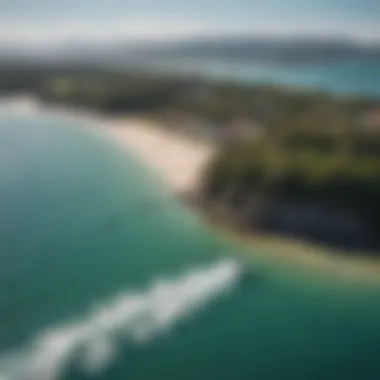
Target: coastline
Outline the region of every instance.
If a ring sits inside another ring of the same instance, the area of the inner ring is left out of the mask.
[[[104,128],[104,132],[119,144],[141,160],[143,164],[153,170],[167,184],[174,195],[180,197],[183,202],[199,216],[201,221],[225,240],[233,241],[242,245],[242,249],[250,251],[248,255],[252,258],[260,256],[283,264],[301,267],[307,267],[351,281],[368,282],[380,282],[380,260],[366,256],[345,253],[322,246],[315,245],[311,242],[244,230],[222,217],[206,210],[196,198],[197,190],[199,188],[202,169],[215,151],[214,147],[179,134],[175,134],[148,120],[140,119],[121,118]]]
[[[275,262],[300,267],[305,267],[335,276],[339,276],[343,280],[363,282],[378,282],[380,278],[380,261],[374,258],[341,252],[321,246],[315,245],[310,242],[261,233],[248,232],[226,220],[207,211],[197,200],[195,196],[200,184],[200,176],[203,167],[214,152],[214,148],[203,143],[194,141],[185,136],[175,135],[147,120],[122,118],[105,129],[105,133],[130,152],[141,159],[142,163],[157,173],[162,180],[169,186],[174,195],[181,197],[184,203],[197,213],[201,221],[225,240],[234,241],[244,249],[249,251],[248,255],[252,258],[257,257],[264,257]]]
[[[222,239],[242,245],[242,249],[249,252],[246,259],[260,257],[289,265],[311,269],[336,276],[340,278],[362,282],[380,282],[380,260],[366,256],[345,253],[325,247],[315,245],[310,242],[244,230],[226,218],[206,210],[195,197],[199,188],[202,169],[217,149],[210,144],[195,140],[185,135],[168,130],[148,118],[116,117],[107,117],[103,115],[80,110],[69,107],[53,106],[39,102],[31,96],[27,95],[1,99],[1,103],[11,106],[16,110],[28,115],[37,115],[41,113],[45,113],[86,122],[104,137],[110,140],[123,150],[129,153],[158,176],[158,180],[169,189],[171,193],[178,197],[191,209],[197,214],[202,222],[219,235]]]
[[[357,253],[348,253],[320,245],[304,240],[277,235],[273,235],[259,231],[246,230],[220,215],[216,215],[206,210],[201,206],[194,204],[191,206],[197,211],[200,216],[202,221],[206,224],[222,238],[226,242],[233,242],[240,246],[246,257],[252,259],[257,258],[275,262],[279,265],[287,266],[291,268],[308,269],[304,274],[308,277],[314,273],[319,277],[323,275],[342,281],[364,285],[380,283],[380,260],[366,255],[360,255]]]

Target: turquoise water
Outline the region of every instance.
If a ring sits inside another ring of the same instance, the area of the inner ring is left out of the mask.
[[[2,110],[0,118],[0,380],[104,379],[109,380],[140,379],[257,379],[264,380],[287,379],[345,379],[375,380],[380,378],[380,296],[378,289],[336,284],[323,279],[308,279],[307,273],[278,267],[269,261],[251,262],[247,276],[246,267],[231,253],[238,249],[227,245],[205,228],[195,216],[169,195],[139,163],[117,148],[95,129],[81,127],[81,123],[52,116],[21,116]]]
[[[310,89],[315,89],[342,94],[359,94],[380,97],[380,61],[374,60],[327,62],[323,64],[287,65],[273,64],[263,64],[252,62],[248,60],[208,59],[173,59],[155,62],[155,65],[161,69],[173,72],[197,74],[210,78],[235,80],[245,83],[281,84]]]

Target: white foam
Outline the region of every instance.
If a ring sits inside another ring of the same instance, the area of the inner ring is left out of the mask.
[[[232,289],[237,282],[241,271],[240,265],[233,259],[224,259],[207,267],[189,272],[176,279],[155,281],[145,292],[127,292],[91,310],[81,319],[75,322],[45,330],[38,334],[32,342],[11,355],[2,357],[4,365],[0,364],[0,380],[56,380],[61,379],[67,366],[73,359],[78,360],[85,370],[89,372],[97,372],[106,366],[118,353],[117,346],[121,339],[138,344],[145,344],[158,335],[169,331],[179,321],[191,315],[216,297]]]

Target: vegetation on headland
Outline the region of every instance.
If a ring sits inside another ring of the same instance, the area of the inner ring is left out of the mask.
[[[215,137],[223,136],[224,127],[236,119],[243,120],[247,129],[261,132],[239,141],[232,137],[222,140],[225,144],[205,172],[202,199],[205,206],[213,212],[226,215],[247,229],[263,230],[330,243],[349,248],[378,250],[380,246],[380,127],[376,109],[380,109],[379,100],[351,97],[343,97],[273,86],[246,86],[225,82],[163,76],[144,73],[118,73],[86,68],[4,67],[0,69],[0,89],[1,93],[30,92],[48,102],[63,104],[112,114],[135,112],[159,116],[179,130],[190,120],[201,125],[200,131],[209,132]]]
[[[378,135],[365,135],[356,131],[325,131],[301,130],[282,131],[266,136],[261,140],[248,142],[243,145],[229,147],[222,150],[209,167],[206,176],[204,194],[217,208],[222,206],[223,211],[246,227],[257,228],[324,242],[347,248],[378,250],[380,246],[379,232],[380,228],[380,139]]]

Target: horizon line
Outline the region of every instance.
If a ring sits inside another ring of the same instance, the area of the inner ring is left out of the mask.
[[[367,22],[336,22],[325,25],[318,23],[290,23],[273,20],[263,20],[248,24],[231,24],[227,26],[223,23],[206,23],[202,21],[182,18],[148,18],[121,18],[110,22],[107,28],[104,28],[103,22],[76,20],[68,20],[60,23],[48,22],[43,25],[27,22],[4,20],[0,19],[0,47],[40,48],[79,44],[126,43],[126,44],[141,43],[182,42],[192,40],[247,38],[255,38],[285,40],[302,39],[332,41],[345,41],[357,44],[380,44],[380,25]]]

